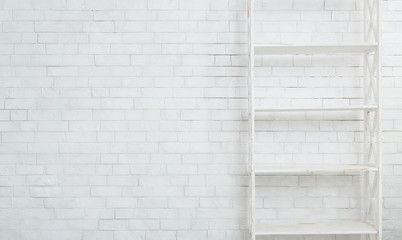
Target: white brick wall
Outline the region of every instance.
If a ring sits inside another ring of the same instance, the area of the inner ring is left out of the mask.
[[[0,240],[244,240],[247,235],[247,122],[241,117],[247,107],[247,29],[246,0],[0,0]],[[256,58],[257,105],[299,105],[331,106],[360,103],[361,58],[354,56],[282,56]],[[257,123],[257,163],[355,163],[361,156],[361,115],[308,113],[267,115]],[[258,0],[256,4],[256,42],[348,42],[361,40],[361,0]],[[359,177],[354,175],[283,176],[258,177],[258,219],[276,220],[358,219],[358,193]],[[402,124],[401,43],[402,1],[395,0],[384,3],[384,103],[384,240],[402,239],[401,150]],[[325,236],[305,239],[353,239]]]

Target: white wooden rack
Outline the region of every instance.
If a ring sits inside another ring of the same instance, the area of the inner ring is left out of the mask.
[[[304,45],[274,45],[254,44],[254,0],[248,0],[249,58],[248,105],[249,137],[249,164],[251,197],[249,223],[250,230],[249,240],[255,240],[258,236],[281,235],[306,235],[359,234],[365,239],[382,240],[382,155],[381,96],[381,0],[360,0],[364,2],[363,10],[364,18],[364,42],[360,43]],[[256,166],[254,162],[255,158],[255,124],[256,114],[267,112],[305,112],[318,111],[324,113],[330,111],[364,111],[364,155],[360,165],[324,165],[272,166]],[[254,55],[282,55],[284,54],[362,54],[364,61],[364,76],[363,81],[364,105],[341,107],[298,107],[258,108],[254,107]],[[296,223],[290,218],[288,223],[257,223],[255,217],[256,208],[255,199],[256,186],[255,181],[257,176],[277,174],[295,174],[326,172],[326,174],[344,172],[355,172],[360,173],[362,180],[361,184],[362,200],[361,207],[362,211],[361,222],[330,222]]]

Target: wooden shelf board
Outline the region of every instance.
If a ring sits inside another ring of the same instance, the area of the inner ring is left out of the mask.
[[[337,234],[342,235],[349,234],[377,234],[378,232],[376,228],[369,224],[362,222],[330,222],[328,223],[292,223],[286,224],[280,223],[262,223],[256,224],[256,230],[255,234],[258,236],[267,235],[330,235]]]
[[[347,54],[364,53],[368,53],[374,51],[378,47],[378,43],[353,43],[349,44],[328,44],[294,45],[270,45],[258,44],[254,45],[255,55],[266,55],[289,54]]]
[[[256,107],[255,112],[288,112],[309,111],[358,111],[362,110],[373,111],[377,109],[379,107],[376,105],[358,105],[360,106],[356,106],[336,107],[280,107],[282,108],[277,107],[273,108],[263,108],[259,109],[257,108]]]
[[[255,166],[255,175],[263,175],[275,173],[303,173],[326,172],[348,172],[355,171],[353,172],[366,171],[378,171],[378,168],[372,166],[366,165],[308,165],[304,166],[300,165],[301,166]]]

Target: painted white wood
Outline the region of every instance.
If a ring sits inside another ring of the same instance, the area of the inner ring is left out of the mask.
[[[361,180],[360,187],[360,195],[361,199],[360,204],[361,202],[360,217],[361,221],[366,221],[366,213],[367,205],[366,207],[367,190],[366,186],[367,184],[368,172],[361,172],[360,176]],[[362,93],[364,104],[368,104],[368,100],[369,100],[367,92],[368,86],[367,80],[368,78],[367,61],[368,57],[368,53],[365,53],[364,56],[363,76]],[[368,139],[368,134],[366,129],[367,123],[369,119],[368,111],[364,111],[364,126],[363,149],[363,155],[362,164],[368,164],[368,145],[367,147]],[[368,27],[366,23],[368,18],[368,15],[366,10],[367,4],[367,0],[363,0],[363,22],[364,20],[363,29],[363,37],[365,42],[369,42],[367,33],[368,31]],[[366,239],[366,236],[362,235],[361,240]]]
[[[376,166],[364,165],[310,165],[302,166],[304,165],[296,166],[256,166],[255,172],[257,176],[259,175],[263,175],[275,173],[313,173],[326,172],[330,173],[347,172],[363,172],[368,171],[375,172],[379,170]]]
[[[248,145],[249,149],[248,156],[249,160],[250,186],[250,198],[249,225],[250,230],[249,233],[249,240],[255,240],[255,182],[254,149],[255,129],[254,96],[254,48],[255,50],[254,43],[254,0],[248,0],[248,42],[249,54],[248,58],[249,62],[248,71],[248,118],[249,122],[248,123],[249,127],[248,132]]]
[[[373,43],[359,43],[357,44],[344,44],[332,45],[328,44],[308,45],[255,45],[255,55],[268,55],[291,54],[342,54],[365,53],[372,52],[376,50],[379,44]]]
[[[255,112],[296,112],[300,111],[304,112],[311,111],[357,111],[361,110],[370,111],[374,111],[378,109],[378,105],[358,105],[360,106],[356,106],[336,107],[287,107],[273,108],[255,109]]]
[[[373,235],[376,240],[382,240],[382,148],[382,128],[381,117],[382,113],[381,72],[381,4],[382,0],[364,0],[364,43],[328,44],[300,45],[254,45],[254,0],[249,0],[248,22],[249,30],[249,69],[248,94],[249,145],[249,162],[251,195],[250,208],[250,239],[254,240],[257,235],[292,235],[315,234],[362,234],[362,239],[371,239]],[[360,165],[332,165],[296,166],[260,166],[255,169],[254,160],[255,113],[272,112],[307,112],[310,111],[364,111],[364,158]],[[255,109],[254,104],[254,87],[253,83],[254,71],[254,54],[262,55],[267,54],[273,55],[284,54],[364,54],[364,83],[363,87],[364,105],[357,106],[337,107],[279,107]],[[255,175],[262,175],[288,173],[345,172],[362,172],[363,178],[361,192],[363,197],[362,202],[362,222],[305,223],[276,224],[268,223],[255,225]],[[376,115],[373,124],[370,117],[371,113]],[[371,99],[375,101],[375,105],[369,105]]]
[[[256,229],[256,235],[262,236],[263,235],[312,235],[347,234],[377,234],[378,230],[373,226],[369,224],[361,222],[330,222],[328,223],[288,223],[290,224],[282,223],[261,223],[257,224]]]
[[[378,183],[377,181],[378,189],[378,198],[377,205],[378,209],[377,220],[377,227],[379,231],[378,234],[378,240],[382,240],[382,233],[383,235],[382,229],[383,199],[382,190],[383,186],[382,171],[382,49],[381,45],[382,41],[382,0],[373,0],[377,2],[377,40],[379,44],[377,51],[377,83],[377,102],[379,106],[377,122],[378,126],[377,133],[377,140],[378,147],[377,155],[378,153],[377,159],[379,171],[378,172]]]

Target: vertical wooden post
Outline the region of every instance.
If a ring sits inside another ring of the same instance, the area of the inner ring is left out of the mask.
[[[360,175],[361,181],[360,185],[361,191],[361,221],[368,221],[366,214],[367,206],[367,198],[369,197],[367,191],[368,178],[369,172],[361,172]],[[366,164],[369,162],[368,155],[368,149],[369,151],[368,144],[368,134],[369,128],[368,130],[370,118],[369,116],[370,112],[368,111],[363,111],[364,116],[363,117],[363,121],[364,126],[363,130],[364,132],[363,145],[363,155],[362,164]],[[369,53],[365,53],[363,56],[363,84],[362,88],[363,94],[363,105],[368,104],[368,78],[368,58]],[[368,27],[367,29],[368,19],[367,13],[368,11],[367,0],[363,0],[363,41],[368,43]],[[362,240],[366,238],[363,234],[361,237]]]
[[[377,220],[379,233],[377,239],[382,240],[382,209],[383,205],[382,192],[382,76],[381,78],[382,72],[382,49],[381,45],[382,41],[381,27],[382,11],[382,0],[375,0],[377,3],[377,34],[376,38],[378,43],[377,53],[377,60],[376,64],[377,70],[377,97],[378,105],[377,128],[378,126],[377,133],[377,150],[378,177],[377,181],[378,191],[378,222]]]
[[[254,148],[255,126],[254,103],[254,0],[249,0],[248,13],[248,46],[249,54],[248,58],[249,62],[248,77],[248,121],[249,125],[248,134],[249,154],[248,155],[250,178],[251,199],[250,208],[249,225],[250,223],[250,240],[255,240],[255,180],[254,157]]]

